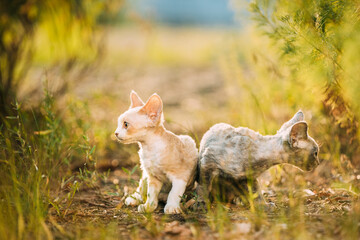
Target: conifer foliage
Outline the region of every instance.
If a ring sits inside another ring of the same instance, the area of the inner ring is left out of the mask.
[[[356,0],[296,0],[292,1],[282,0],[256,0],[250,5],[253,18],[264,33],[272,39],[276,47],[280,49],[282,57],[282,63],[290,67],[293,76],[297,76],[309,71],[316,72],[316,82],[323,87],[324,93],[321,102],[323,113],[330,118],[332,123],[336,128],[336,137],[340,143],[340,151],[352,159],[353,163],[360,162],[358,150],[359,146],[358,129],[359,125],[358,120],[358,100],[355,94],[347,96],[347,92],[354,92],[353,88],[357,86],[355,83],[359,82],[359,75],[354,75],[353,66],[359,61],[360,55],[348,59],[349,53],[360,47],[357,39],[360,34],[360,1]]]

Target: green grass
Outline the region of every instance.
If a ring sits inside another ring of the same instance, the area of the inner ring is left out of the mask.
[[[16,103],[13,108],[13,115],[4,116],[1,132],[1,160],[0,165],[2,174],[0,192],[0,210],[1,214],[0,221],[0,235],[7,239],[33,239],[51,238],[52,234],[46,222],[50,203],[59,211],[60,206],[53,203],[56,197],[52,196],[53,191],[59,188],[61,181],[65,184],[71,184],[71,190],[68,197],[72,199],[80,183],[75,181],[68,183],[74,178],[67,173],[72,159],[80,155],[84,157],[85,161],[90,167],[95,163],[91,161],[95,148],[90,145],[88,138],[84,135],[82,139],[75,135],[71,135],[76,127],[80,128],[82,124],[65,123],[56,111],[54,100],[49,92],[45,90],[45,96],[40,111],[36,112],[31,109],[26,110],[22,109],[20,104]],[[78,176],[82,183],[90,177],[89,172],[86,165],[83,170]],[[65,207],[70,208],[71,202]]]

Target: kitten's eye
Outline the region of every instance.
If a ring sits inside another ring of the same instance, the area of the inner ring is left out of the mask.
[[[314,154],[315,157],[319,156],[318,155],[318,151],[315,151]]]
[[[127,129],[129,125],[129,123],[125,121],[124,121],[123,125],[125,129]]]

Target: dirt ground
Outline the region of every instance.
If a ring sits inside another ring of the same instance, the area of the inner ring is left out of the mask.
[[[294,195],[301,200],[304,208],[302,217],[298,218],[289,212],[291,200],[285,198],[279,199],[276,195],[281,195],[287,190],[269,191],[264,193],[266,200],[275,203],[276,206],[265,210],[261,220],[253,220],[254,215],[248,207],[239,205],[226,205],[221,207],[225,210],[226,217],[221,214],[214,203],[208,212],[185,209],[183,214],[168,216],[163,213],[164,205],[160,205],[154,214],[138,214],[136,207],[128,207],[123,204],[125,194],[134,190],[134,180],[140,179],[137,173],[130,177],[121,170],[115,170],[105,179],[99,180],[97,184],[90,186],[83,185],[73,199],[64,198],[63,202],[65,206],[67,201],[72,201],[70,207],[65,210],[63,216],[59,216],[54,208],[50,208],[50,222],[53,227],[53,233],[60,238],[65,236],[69,238],[78,237],[86,239],[87,237],[96,238],[96,236],[112,236],[116,239],[254,239],[270,239],[274,238],[291,239],[295,236],[301,237],[302,231],[306,230],[307,235],[302,235],[306,239],[334,239],[343,238],[343,228],[341,224],[349,218],[354,204],[354,197],[346,191],[326,189],[318,190],[305,190]],[[279,221],[280,216],[284,216],[283,222]],[[67,194],[66,186],[62,194]],[[352,221],[359,221],[355,217]],[[217,215],[211,215],[217,211]],[[298,222],[290,222],[294,219]],[[299,231],[298,234],[292,231]],[[223,228],[219,227],[223,224]]]

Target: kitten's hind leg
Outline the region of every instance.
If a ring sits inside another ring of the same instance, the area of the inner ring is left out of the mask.
[[[213,182],[217,175],[217,172],[212,170],[206,169],[208,170],[202,169],[201,168],[200,173],[199,181],[196,190],[196,193],[197,197],[196,201],[192,207],[193,210],[206,210],[205,206],[208,201],[209,204],[210,200],[210,193],[213,189]]]
[[[241,203],[246,205],[250,205],[254,202],[258,202],[260,198],[258,197],[261,196],[257,194],[258,190],[258,186],[254,180],[250,178],[236,179],[227,178],[228,182],[231,186],[231,190],[227,189],[225,193],[228,193],[228,196],[233,196],[233,198],[228,197],[226,201],[231,202],[237,204]],[[233,193],[233,195],[230,194]]]

